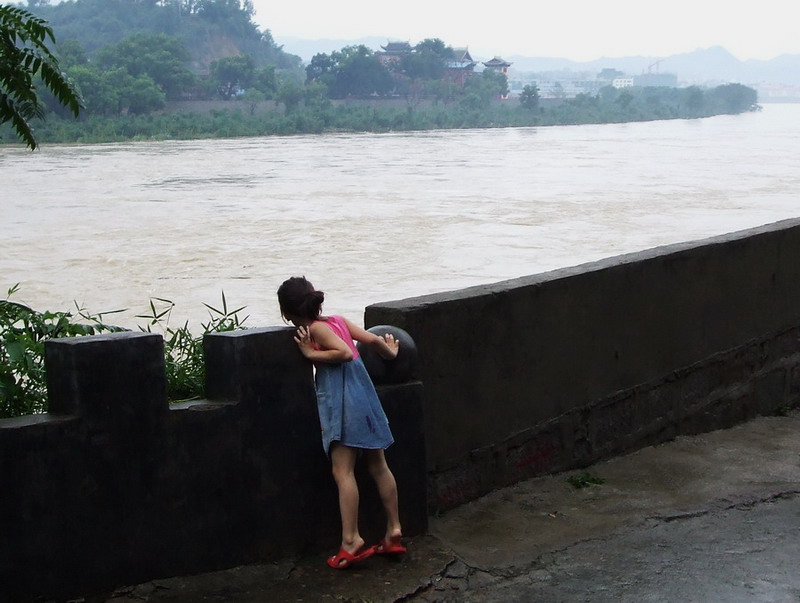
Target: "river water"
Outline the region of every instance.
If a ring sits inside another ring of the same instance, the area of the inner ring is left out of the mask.
[[[367,304],[507,279],[671,243],[706,237],[800,216],[800,105],[766,105],[763,112],[705,119],[621,124],[377,134],[342,134],[77,146],[45,145],[36,153],[0,147],[0,225],[0,294],[19,281],[21,290],[11,298],[44,310],[69,310],[77,303],[92,312],[127,309],[109,321],[135,328],[153,296],[176,301],[170,324],[203,321],[209,316],[203,302],[218,306],[223,290],[230,306],[247,305],[248,327],[280,324],[274,292],[285,277],[303,273],[328,294],[325,309],[360,320]]]

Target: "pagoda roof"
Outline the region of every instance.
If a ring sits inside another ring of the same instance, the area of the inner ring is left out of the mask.
[[[380,47],[387,53],[409,53],[413,50],[409,42],[395,41],[397,42],[387,42],[387,44]]]
[[[482,63],[487,67],[496,67],[503,66],[507,67],[513,64],[499,57],[495,56],[494,58],[489,61]]]
[[[453,48],[454,55],[456,61],[462,62],[466,61],[473,62],[473,59],[469,53],[468,48],[464,47],[460,47],[458,48]]]

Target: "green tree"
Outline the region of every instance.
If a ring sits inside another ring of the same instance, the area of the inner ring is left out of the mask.
[[[324,83],[317,81],[306,84],[304,98],[306,107],[322,110],[326,110],[330,108],[332,104],[328,96],[328,91],[327,87]]]
[[[70,67],[77,65],[85,65],[90,61],[85,50],[78,40],[74,39],[67,39],[57,45],[56,49],[61,67],[66,70]]]
[[[137,33],[126,38],[117,44],[102,48],[97,54],[98,64],[106,69],[123,68],[133,77],[148,76],[160,86],[168,98],[173,99],[179,98],[182,93],[194,85],[195,77],[188,68],[189,54],[180,38],[163,34]]]
[[[253,21],[252,5],[249,1],[231,0],[70,0],[39,7],[34,13],[50,22],[63,38],[75,38],[82,44],[90,58],[102,47],[117,44],[121,40],[136,33],[163,34],[179,38],[188,50],[194,64],[203,69],[209,69],[211,61],[225,55],[220,53],[221,47],[235,47],[239,53],[251,56],[256,66],[274,65],[281,69],[299,70],[302,62],[299,57],[286,53],[274,41],[269,30],[261,31]],[[161,83],[154,73],[149,73],[152,77]],[[171,90],[165,89],[172,99]]]
[[[264,94],[266,98],[272,98],[277,90],[277,79],[275,66],[270,65],[256,70],[253,80],[253,85],[256,89]]]
[[[249,19],[254,15],[254,8],[251,0],[195,0],[191,4],[195,13],[204,17],[210,20],[220,20],[233,17],[234,18],[244,15]]]
[[[152,78],[145,74],[134,77],[123,68],[118,68],[102,71],[90,66],[74,66],[68,72],[84,95],[87,113],[93,115],[143,114],[162,108],[165,103],[165,94]]]
[[[401,70],[404,75],[414,80],[435,80],[443,78],[445,66],[440,57],[428,51],[416,52],[404,56],[401,62]]]
[[[608,85],[601,88],[598,93],[600,98],[603,103],[613,103],[619,95],[619,89],[616,88],[610,85]]]
[[[165,93],[150,76],[144,74],[136,77],[128,76],[130,79],[125,78],[125,85],[122,89],[122,97],[124,105],[123,109],[132,114],[146,114],[164,107],[165,103]]]
[[[683,91],[687,108],[695,114],[699,114],[703,107],[704,95],[702,90],[697,86],[689,86]]]
[[[246,104],[250,115],[254,115],[259,104],[260,103],[266,100],[266,96],[262,91],[252,88],[247,90],[240,96],[238,100]]]
[[[460,91],[460,87],[452,82],[441,80],[430,80],[424,82],[423,89],[423,94],[434,99],[436,103],[442,102],[446,105],[455,98]]]
[[[68,108],[74,116],[78,117],[81,106],[80,96],[66,76],[61,70],[57,59],[47,46],[47,40],[55,44],[55,38],[52,30],[45,20],[36,17],[26,10],[12,6],[0,5],[0,124],[10,122],[16,134],[33,151],[38,145],[29,120],[42,117],[44,112],[36,86],[39,80],[53,94],[60,104]]]
[[[455,53],[452,47],[445,44],[445,42],[438,38],[427,38],[415,45],[414,50],[417,52],[427,52],[437,56],[442,60],[451,60],[455,58]]]
[[[329,85],[330,95],[334,98],[344,98],[350,96],[386,95],[394,88],[394,80],[389,72],[376,58],[373,51],[362,45],[345,47],[331,54],[331,58],[335,65],[333,69],[333,78]],[[323,83],[328,83],[323,79]]]
[[[255,75],[255,70],[252,59],[248,56],[240,55],[222,58],[211,63],[211,78],[215,82],[219,95],[224,99],[229,99],[239,91],[248,88],[253,82]]]
[[[327,85],[331,85],[335,77],[335,71],[337,67],[337,63],[332,56],[324,53],[317,53],[312,58],[306,68],[306,82],[312,82],[319,81]]]
[[[89,60],[83,48],[77,40],[72,39],[68,39],[57,44],[54,50],[59,62],[60,67],[65,73],[83,98],[83,107],[88,110],[88,106],[86,98],[80,91],[86,88],[81,87],[70,72],[72,67],[81,65],[83,66],[88,65]],[[71,116],[69,109],[64,107],[49,90],[43,90],[40,99],[45,108],[47,113],[51,113],[67,119]]]
[[[506,97],[509,93],[508,79],[506,75],[493,69],[485,69],[481,74],[482,79],[486,82],[487,87],[493,88],[496,97]]]
[[[508,88],[507,79],[505,75],[490,69],[486,69],[477,77],[472,77],[467,80],[464,87],[464,96],[461,102],[462,105],[469,109],[475,110],[488,108],[492,100],[501,96],[505,96],[508,92]]]
[[[441,39],[426,39],[416,45],[413,52],[404,56],[401,62],[401,67],[404,74],[411,79],[438,80],[443,77],[447,61],[453,59],[455,55],[453,49],[445,44]]]
[[[275,97],[277,101],[283,104],[287,113],[291,113],[297,108],[304,97],[305,92],[303,86],[291,78],[287,78],[279,83],[278,89]]]
[[[120,99],[120,94],[108,77],[104,73],[93,67],[79,65],[71,67],[68,71],[69,76],[81,92],[87,113],[93,115],[115,115],[119,113]]]
[[[715,106],[715,112],[720,111],[727,113],[734,114],[752,110],[757,107],[757,92],[753,89],[738,83],[733,83],[716,87],[706,94],[708,101]]]
[[[623,89],[619,94],[614,102],[621,106],[625,110],[629,109],[635,99],[635,98],[631,90]]]
[[[525,85],[520,93],[519,100],[521,106],[528,110],[534,110],[538,109],[540,100],[538,87],[535,85]]]

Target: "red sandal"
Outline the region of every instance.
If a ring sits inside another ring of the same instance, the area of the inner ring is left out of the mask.
[[[401,537],[397,537],[394,537],[389,540],[385,539],[380,542],[379,544],[374,547],[374,553],[381,555],[401,555],[407,552],[407,548],[401,545]]]
[[[360,562],[372,556],[376,551],[376,547],[362,548],[352,554],[348,552],[342,547],[336,555],[327,559],[326,562],[332,569],[345,569],[356,563]]]

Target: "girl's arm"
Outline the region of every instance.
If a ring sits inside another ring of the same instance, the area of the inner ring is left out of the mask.
[[[376,352],[383,358],[389,360],[396,358],[399,350],[399,340],[395,339],[393,335],[389,333],[382,337],[368,331],[356,325],[349,320],[345,318],[345,321],[353,339],[367,345]]]
[[[301,326],[297,330],[295,340],[304,356],[313,362],[330,363],[334,364],[348,362],[353,359],[353,353],[349,346],[322,322],[316,322],[308,327]],[[315,349],[312,340],[316,343],[320,349]]]

